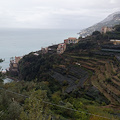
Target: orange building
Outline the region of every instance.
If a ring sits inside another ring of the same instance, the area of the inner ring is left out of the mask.
[[[16,57],[15,55],[15,63],[18,63],[22,57]]]

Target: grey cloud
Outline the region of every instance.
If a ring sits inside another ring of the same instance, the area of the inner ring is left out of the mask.
[[[0,27],[19,27],[38,28],[81,28],[91,26],[91,25],[100,21],[106,17],[108,15],[112,13],[120,10],[119,3],[120,5],[120,1],[118,0],[98,0],[100,1],[94,0],[3,0],[5,1],[0,1]]]

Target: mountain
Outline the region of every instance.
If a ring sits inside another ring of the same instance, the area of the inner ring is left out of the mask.
[[[102,21],[90,27],[83,30],[79,33],[81,36],[85,36],[90,35],[95,31],[98,30],[96,31],[101,31],[101,30],[103,26],[112,27],[116,25],[120,24],[120,11],[118,12],[114,12],[116,13],[111,14],[106,18]]]

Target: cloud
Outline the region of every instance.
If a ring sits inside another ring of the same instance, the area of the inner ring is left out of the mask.
[[[3,0],[5,1],[0,1],[0,27],[18,27],[37,28],[79,28],[91,26],[93,24],[100,21],[106,17],[108,15],[112,13],[120,10],[119,3],[120,5],[120,1],[118,0],[102,0],[98,1],[94,0]]]
[[[114,4],[118,1],[114,0],[110,0],[111,5],[112,4]]]

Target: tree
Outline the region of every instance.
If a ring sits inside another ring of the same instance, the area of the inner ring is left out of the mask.
[[[58,92],[60,91],[56,92],[53,94],[52,95],[52,100],[55,101],[53,102],[57,104],[60,100],[61,102],[60,92]]]
[[[2,58],[1,60],[0,58],[0,63],[3,62]]]
[[[101,35],[101,34],[99,31],[95,31],[91,34],[94,35]]]
[[[116,25],[115,27],[116,31],[120,32],[120,25]]]
[[[50,119],[50,117],[47,113],[49,109],[48,110],[48,105],[43,102],[45,100],[47,100],[47,95],[46,91],[38,90],[37,91],[33,91],[30,97],[25,100],[25,103],[23,111],[21,113],[20,118],[23,120],[41,120],[46,119],[44,120]]]
[[[15,101],[11,103],[8,108],[8,115],[7,119],[12,120],[19,120],[19,116],[21,112],[21,106],[18,104],[20,103],[18,103]]]

